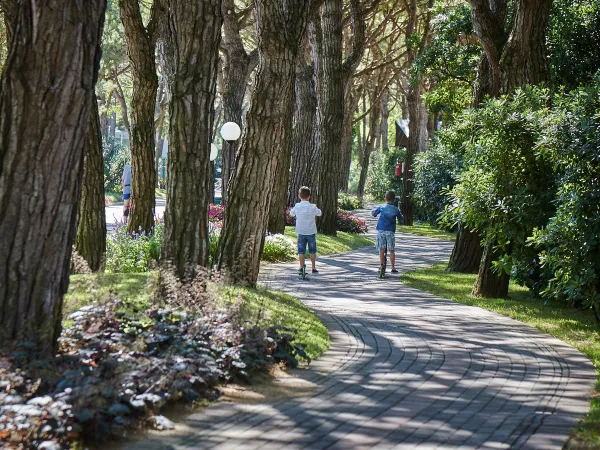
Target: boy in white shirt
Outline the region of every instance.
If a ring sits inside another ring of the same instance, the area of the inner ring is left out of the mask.
[[[296,231],[298,238],[298,251],[300,268],[298,273],[301,273],[305,265],[305,258],[306,246],[308,246],[312,268],[312,273],[319,273],[315,267],[316,261],[316,234],[317,230],[316,225],[316,217],[321,215],[321,210],[313,204],[309,202],[311,195],[311,189],[303,185],[299,190],[299,195],[301,202],[297,203],[290,211],[290,215],[296,218]]]

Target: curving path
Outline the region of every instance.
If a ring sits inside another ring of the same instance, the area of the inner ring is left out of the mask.
[[[309,370],[296,370],[296,375],[317,388],[302,397],[257,404],[217,404],[190,416],[175,431],[125,446],[130,449],[290,449],[294,448],[327,449],[375,448],[380,449],[477,449],[561,449],[573,428],[589,409],[589,392],[595,383],[596,372],[591,363],[577,350],[520,322],[477,308],[458,304],[405,286],[398,277],[376,280],[378,261],[375,249],[368,248],[346,254],[320,258],[317,263],[321,273],[305,283],[296,278],[294,264],[271,265],[262,276],[262,284],[296,294],[321,316],[330,330],[333,346],[321,359],[312,363]],[[452,243],[399,233],[399,268],[402,272],[448,258]]]

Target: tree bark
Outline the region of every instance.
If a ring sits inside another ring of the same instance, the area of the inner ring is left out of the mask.
[[[405,158],[405,170],[403,176],[403,187],[401,199],[401,209],[404,216],[404,225],[413,226],[413,206],[412,202],[414,169],[413,165],[415,155],[424,148],[423,133],[427,131],[423,130],[424,109],[421,99],[423,88],[422,80],[417,76],[408,83],[406,98],[408,110],[409,130],[408,143]],[[428,0],[422,31],[421,44],[416,48],[410,45],[407,51],[407,67],[411,67],[418,56],[423,50],[430,31],[430,20],[433,1]],[[407,43],[418,28],[418,9],[417,0],[408,0],[407,5],[408,20],[405,35]]]
[[[248,54],[245,50],[236,13],[234,0],[223,0],[222,8],[223,12],[223,45],[225,56],[222,69],[223,77],[223,92],[224,122],[234,122],[241,127],[243,126],[243,104],[249,77],[258,62],[257,53]],[[239,140],[234,142],[224,142],[222,149],[222,203],[227,204],[228,192],[235,163],[236,154],[239,147]]]
[[[52,3],[20,2],[15,25],[16,35],[0,81],[0,237],[0,346],[7,350],[20,340],[35,343],[39,351],[52,355],[61,327],[62,298],[68,287],[71,253],[74,236],[84,151],[84,141],[100,60],[100,41],[106,5],[106,0],[73,0],[58,7]]]
[[[387,153],[389,151],[388,132],[389,132],[388,125],[390,113],[389,112],[389,91],[387,88],[381,97],[381,130],[382,144],[381,142],[382,151]]]
[[[197,266],[207,267],[209,257],[208,212],[210,197],[210,150],[218,66],[218,52],[222,19],[220,2],[212,0],[171,0],[168,17],[167,46],[167,63],[169,67],[170,117],[170,147],[168,161],[167,206],[165,213],[165,228],[162,260],[171,263],[181,278],[196,270]]]
[[[496,260],[502,255],[494,250],[493,244],[489,243],[485,245],[477,279],[472,291],[472,296],[490,298],[504,298],[508,297],[508,291],[510,276],[504,273],[498,274],[492,271],[492,262]]]
[[[339,183],[339,190],[347,192],[349,183],[350,171],[352,162],[353,142],[353,126],[354,114],[358,106],[359,99],[362,95],[362,85],[354,93],[353,83],[349,82],[346,86],[345,98],[346,102],[343,124],[342,139],[341,147],[342,159]]]
[[[485,58],[480,62],[474,95],[474,102],[477,106],[482,100],[485,89],[489,89],[488,94],[493,97],[513,92],[518,87],[529,84],[537,84],[546,80],[548,76],[545,53],[545,36],[552,0],[515,0],[512,21],[508,32],[504,27],[507,10],[506,0],[470,0],[472,8],[472,16],[475,30],[484,48]],[[492,261],[500,256],[492,251],[491,243],[485,249],[472,295],[487,297],[503,297],[507,296],[510,277],[504,274],[498,275],[490,271]],[[457,259],[463,256],[455,245],[458,254]]]
[[[75,246],[76,251],[85,259],[90,269],[95,272],[103,269],[106,249],[106,226],[104,192],[104,165],[101,133],[97,99],[95,94],[92,99],[87,131],[85,137],[83,171],[83,177],[81,185],[81,195],[78,207]]]
[[[314,80],[314,68],[312,64],[307,64],[303,58],[299,58],[296,68],[295,93],[295,106],[292,135],[292,161],[286,206],[294,205],[298,200],[298,193],[301,186],[305,185],[310,186],[312,178],[312,161],[314,146],[314,132],[317,109],[317,101]]]
[[[447,269],[448,272],[467,273],[477,273],[482,257],[483,249],[481,245],[481,237],[478,233],[469,231],[462,223],[459,226],[455,243]]]
[[[130,140],[132,179],[131,211],[128,221],[128,232],[133,233],[143,232],[148,234],[152,232],[154,224],[156,173],[154,156],[155,144],[155,128],[154,119],[158,81],[155,55],[157,38],[166,10],[161,0],[153,0],[148,26],[144,27],[138,0],[119,0],[121,19],[124,28],[128,53],[131,63],[133,86],[131,106],[131,129]]]
[[[381,131],[380,129],[381,121],[381,109],[379,103],[371,108],[369,116],[369,134],[361,163],[361,172],[357,191],[357,195],[361,198],[363,198],[370,159],[370,157],[375,147],[375,143]],[[374,99],[378,97],[379,93],[377,90],[373,92]]]
[[[321,83],[323,100],[321,121],[319,125],[319,149],[320,155],[318,167],[319,179],[316,198],[318,205],[322,211],[322,216],[318,222],[319,232],[328,235],[337,235],[336,223],[338,188],[340,167],[339,162],[339,148],[342,138],[342,132],[344,113],[344,80],[342,55],[343,47],[343,0],[326,0],[323,9],[321,19],[323,36],[322,75]]]
[[[549,19],[552,0],[517,0],[515,4],[511,29],[506,45],[503,50],[500,63],[501,93],[511,93],[518,87],[529,84],[534,85],[547,81],[548,77],[548,70],[546,56],[546,31]]]
[[[217,267],[225,273],[225,278],[234,283],[252,286],[256,284],[267,224],[268,210],[271,203],[274,182],[281,151],[289,151],[291,143],[295,72],[296,60],[306,27],[311,2],[300,0],[291,0],[287,2],[274,2],[267,0],[255,0],[259,63],[250,107],[246,117],[246,125],[240,149],[236,156],[235,171],[230,184],[224,222],[216,258]]]
[[[322,88],[322,116],[319,125],[319,152],[317,201],[323,213],[317,225],[320,232],[329,235],[337,235],[336,227],[338,190],[342,171],[339,161],[340,157],[339,149],[342,141],[346,86],[364,53],[365,45],[365,29],[363,4],[358,0],[351,0],[350,4],[354,39],[351,52],[343,62],[343,0],[326,0],[321,14],[322,32],[322,69],[320,73],[322,80],[320,84]]]

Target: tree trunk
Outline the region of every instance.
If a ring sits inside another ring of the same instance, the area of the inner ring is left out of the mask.
[[[283,234],[285,230],[285,216],[286,202],[288,195],[288,185],[290,177],[291,151],[291,141],[290,146],[286,149],[282,148],[280,151],[279,161],[277,165],[271,202],[269,209],[269,216],[267,230],[273,234]]]
[[[320,139],[319,144],[320,155],[318,168],[319,176],[319,184],[317,190],[317,202],[322,211],[322,216],[318,222],[319,232],[328,235],[336,235],[337,231],[336,224],[338,189],[340,167],[339,160],[339,148],[342,138],[342,131],[344,115],[344,80],[342,54],[343,26],[343,0],[326,0],[323,9],[321,18],[323,35],[322,84],[323,95],[322,116],[319,126]]]
[[[92,99],[87,131],[85,137],[83,171],[83,177],[81,187],[81,195],[78,207],[75,246],[76,251],[85,259],[90,269],[95,272],[103,269],[106,249],[106,225],[104,195],[104,165],[97,98],[94,94]]]
[[[488,89],[491,96],[510,93],[519,87],[528,84],[537,84],[547,79],[548,73],[545,55],[545,35],[552,0],[515,0],[510,30],[506,31],[504,26],[507,10],[506,0],[470,0],[474,27],[485,51],[485,59],[481,60],[474,92],[474,104],[478,105],[483,97],[484,90]],[[491,272],[491,263],[500,256],[493,252],[491,244],[488,244],[485,249],[472,295],[486,297],[506,297],[508,292],[509,276],[504,274],[500,276]]]
[[[403,185],[401,201],[401,209],[404,216],[404,225],[413,226],[413,205],[412,201],[414,169],[413,166],[415,155],[420,151],[421,139],[421,133],[422,111],[420,103],[421,91],[421,86],[420,82],[415,85],[410,85],[407,99],[409,114],[409,121],[408,126],[409,130],[408,143],[405,156],[405,169],[403,175]]]
[[[381,122],[381,109],[378,104],[371,108],[369,123],[369,134],[361,163],[361,172],[358,187],[357,194],[360,198],[364,198],[364,193],[369,164],[371,155],[375,147],[375,143],[381,132],[380,128]],[[375,100],[379,93],[376,89],[373,93],[373,98]]]
[[[354,114],[357,108],[360,97],[362,93],[362,86],[355,92],[353,92],[353,83],[349,82],[346,86],[346,90],[345,97],[346,101],[343,125],[341,148],[342,160],[339,184],[339,190],[344,191],[348,191],[348,187],[350,175],[350,171],[352,162],[353,142],[353,124]]]
[[[166,112],[168,104],[168,98],[165,87],[167,80],[163,78],[157,101],[157,114],[156,127],[155,148],[154,153],[157,187],[159,187],[158,179],[160,178],[160,166],[164,141],[164,132]]]
[[[168,161],[167,206],[165,213],[165,228],[162,260],[170,262],[180,278],[196,270],[197,266],[207,267],[209,254],[208,219],[210,187],[210,149],[216,91],[220,36],[222,19],[220,2],[212,0],[171,0],[168,18],[167,45],[167,57],[169,69],[169,91],[171,96],[170,113],[170,147]]]
[[[389,91],[387,88],[381,97],[381,121],[382,151],[387,153],[389,151],[388,132],[389,132],[388,125],[390,113],[389,112]]]
[[[256,284],[267,224],[268,210],[271,203],[274,182],[281,151],[290,148],[292,132],[292,119],[294,108],[294,88],[296,60],[306,27],[310,3],[303,0],[291,0],[286,3],[267,0],[255,0],[259,63],[250,108],[246,117],[246,125],[240,149],[236,157],[235,176],[231,178],[224,222],[216,258],[217,267],[224,271],[226,279],[234,283],[252,286]]]
[[[511,93],[518,87],[528,84],[536,85],[548,80],[548,70],[546,58],[546,31],[549,19],[552,0],[520,0],[515,2],[511,31],[502,53],[500,64],[501,93]]]
[[[308,64],[300,57],[296,69],[295,94],[295,106],[292,135],[292,161],[286,206],[294,205],[298,200],[298,193],[301,186],[306,185],[311,186],[312,160],[314,145],[314,133],[317,103],[314,80],[314,70],[312,64]]]
[[[249,77],[258,62],[255,52],[250,56],[244,48],[237,17],[235,13],[235,0],[223,0],[222,8],[223,14],[223,46],[225,50],[225,56],[222,69],[223,77],[223,90],[224,122],[234,122],[242,128],[243,104]],[[235,163],[236,154],[239,147],[239,140],[234,142],[224,142],[222,148],[222,203],[226,204],[228,197],[228,191]]]
[[[154,118],[158,85],[155,56],[157,35],[166,10],[161,0],[156,0],[152,3],[150,22],[144,27],[138,0],[119,0],[120,14],[125,33],[128,53],[131,63],[133,86],[131,106],[131,129],[130,140],[132,179],[131,211],[128,221],[128,232],[133,233],[151,233],[154,225],[156,173],[154,156],[155,144],[155,129]]]
[[[73,0],[59,6],[45,2],[21,2],[16,19],[18,38],[13,40],[10,54],[4,67],[0,84],[0,237],[0,346],[7,351],[18,341],[31,341],[46,355],[53,354],[61,326],[62,298],[68,287],[71,251],[75,233],[77,206],[80,190],[85,137],[100,59],[100,41],[106,5],[106,0]]]
[[[403,176],[403,187],[401,201],[401,209],[404,216],[404,225],[413,225],[413,206],[412,202],[414,169],[413,164],[415,155],[424,148],[425,132],[423,121],[425,112],[421,99],[423,88],[422,80],[418,76],[408,82],[406,98],[408,110],[409,130],[408,143],[405,158],[405,170]],[[425,44],[428,40],[428,36],[430,29],[431,8],[433,1],[429,0],[422,30],[423,35],[419,47],[410,46],[407,52],[407,66],[411,67],[418,56],[423,50]],[[412,38],[412,34],[418,31],[418,9],[417,0],[408,0],[407,5],[407,25],[405,33],[407,41]]]
[[[459,226],[457,235],[452,253],[447,270],[448,272],[467,273],[477,273],[481,261],[483,250],[481,243],[481,238],[478,233],[472,232],[465,228],[462,222]]]
[[[504,298],[508,297],[508,290],[510,277],[503,272],[499,275],[492,271],[492,262],[498,259],[502,255],[494,251],[494,245],[489,243],[485,245],[477,279],[472,291],[472,296],[490,298]]]

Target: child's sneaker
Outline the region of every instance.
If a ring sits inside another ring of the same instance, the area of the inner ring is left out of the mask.
[[[315,274],[319,273],[317,269],[315,268],[313,268],[312,271],[313,274]]]
[[[397,271],[394,267],[391,271],[391,273],[396,274],[398,273],[398,269]]]

